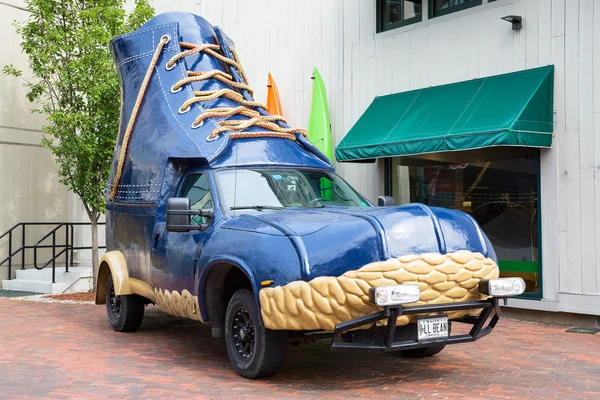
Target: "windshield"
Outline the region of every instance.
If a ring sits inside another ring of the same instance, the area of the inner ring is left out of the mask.
[[[365,200],[336,174],[320,170],[281,168],[251,168],[246,169],[224,170],[215,173],[225,211],[233,215],[244,213],[292,207],[357,206],[370,206]]]

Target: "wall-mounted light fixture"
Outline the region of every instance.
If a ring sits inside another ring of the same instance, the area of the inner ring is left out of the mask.
[[[511,23],[512,25],[512,30],[517,30],[521,29],[522,25],[522,18],[521,16],[513,15],[509,15],[501,18],[501,19]]]

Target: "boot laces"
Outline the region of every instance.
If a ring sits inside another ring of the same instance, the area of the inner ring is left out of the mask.
[[[296,134],[308,135],[304,129],[284,128],[275,122],[279,121],[286,123],[285,119],[279,115],[262,115],[254,108],[259,107],[266,110],[266,106],[259,102],[247,100],[237,91],[227,88],[217,90],[194,91],[194,96],[184,102],[179,109],[180,114],[189,111],[192,104],[210,101],[223,97],[239,103],[239,107],[227,107],[207,109],[194,120],[192,127],[202,126],[205,120],[209,118],[228,118],[238,114],[250,119],[238,120],[224,120],[219,122],[219,127],[215,128],[207,138],[209,141],[217,139],[220,134],[231,132],[230,139],[261,137],[277,137],[296,140]],[[171,92],[179,92],[183,86],[192,82],[200,82],[209,79],[215,79],[234,89],[247,91],[253,96],[253,89],[248,83],[246,75],[234,49],[230,49],[234,58],[232,59],[221,54],[219,45],[213,44],[206,44],[198,45],[180,41],[180,47],[187,50],[173,56],[164,66],[168,69],[172,69],[176,62],[186,57],[200,53],[205,53],[221,61],[231,69],[235,68],[242,77],[243,82],[234,81],[232,75],[220,70],[200,71],[187,71],[187,77],[180,80],[172,86]],[[253,126],[259,127],[267,131],[253,132],[240,132]]]
[[[194,129],[202,126],[206,119],[228,118],[237,115],[245,116],[250,119],[242,120],[224,120],[218,122],[219,126],[214,129],[206,140],[211,141],[216,140],[220,135],[230,131],[229,138],[234,139],[269,137],[296,140],[297,134],[308,136],[306,130],[295,128],[283,128],[277,122],[287,123],[281,115],[262,115],[255,108],[267,108],[260,102],[246,100],[240,92],[227,88],[217,90],[201,91],[194,91],[194,96],[184,102],[178,110],[180,114],[188,112],[192,104],[210,101],[223,97],[236,102],[241,105],[237,107],[224,107],[207,109],[196,118],[190,128]],[[242,83],[234,81],[232,75],[220,70],[202,71],[187,71],[187,77],[180,80],[171,87],[171,92],[176,93],[180,91],[184,85],[194,82],[200,82],[209,79],[215,79],[234,89],[247,91],[252,97],[254,92],[250,85],[235,50],[230,48],[234,60],[219,53],[221,49],[219,45],[213,44],[206,44],[198,45],[180,41],[180,48],[187,50],[173,56],[165,65],[166,70],[173,69],[177,61],[189,56],[203,52],[221,61],[230,68],[235,68],[243,79]],[[117,167],[110,194],[109,199],[114,200],[119,184],[131,134],[143,99],[149,82],[163,48],[169,43],[170,39],[169,35],[163,35],[156,48],[143,80],[124,135]],[[265,131],[247,132],[242,131],[253,126],[265,129]]]

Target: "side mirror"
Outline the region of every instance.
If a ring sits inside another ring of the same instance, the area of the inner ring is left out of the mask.
[[[190,210],[190,202],[189,198],[170,198],[167,202],[166,223],[167,231],[180,232],[187,232],[193,230],[203,230],[207,229],[209,224],[205,224],[199,225],[191,224],[190,217],[196,215],[211,219],[214,215],[213,210]]]
[[[167,208],[166,223],[168,232],[169,231],[183,232],[191,230],[187,227],[190,225],[190,215],[186,213],[190,210],[190,202],[189,198],[169,198],[167,202]]]
[[[377,203],[379,207],[395,206],[395,201],[393,197],[389,196],[379,196],[378,199]]]

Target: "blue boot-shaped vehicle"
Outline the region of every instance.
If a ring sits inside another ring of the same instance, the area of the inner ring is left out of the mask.
[[[376,207],[336,174],[330,161],[310,143],[304,130],[290,128],[281,116],[271,115],[256,101],[232,42],[219,28],[190,13],[166,13],[156,17],[134,32],[114,38],[110,43],[122,88],[121,123],[107,187],[106,241],[108,250],[100,262],[95,303],[106,305],[109,322],[116,331],[134,331],[140,326],[146,305],[154,304],[167,313],[210,324],[214,337],[224,337],[231,364],[239,374],[250,379],[272,375],[281,368],[288,344],[329,338],[332,349],[377,350],[415,357],[433,356],[449,344],[475,341],[491,332],[499,318],[499,299],[523,293],[525,283],[519,278],[498,278],[497,260],[490,242],[475,221],[466,213],[416,204]],[[468,334],[451,334],[452,324],[459,322],[473,326]]]

